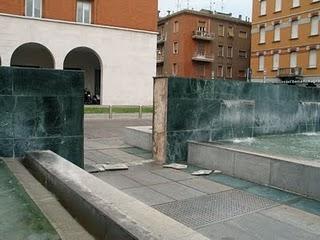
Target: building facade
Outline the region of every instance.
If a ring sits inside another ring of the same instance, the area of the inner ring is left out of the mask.
[[[188,10],[183,10],[159,19],[158,24],[157,61],[157,75],[172,75],[186,77],[193,77],[211,79],[231,79],[246,80],[246,73],[250,63],[250,40],[251,24],[247,21],[242,20],[242,17],[234,18],[229,14],[215,13],[205,10],[198,11]]]
[[[156,58],[155,54],[157,37],[157,0],[90,0],[16,0],[12,1],[0,0],[0,66],[7,66],[85,70],[85,86],[90,92],[101,96],[102,104],[107,105],[147,105],[152,104],[152,79],[156,74]]]
[[[252,46],[251,59],[252,75],[253,81],[262,81],[277,82],[285,80],[297,80],[312,81],[319,80],[320,70],[318,61],[319,57],[320,38],[319,33],[319,24],[320,4],[320,0],[253,0]]]

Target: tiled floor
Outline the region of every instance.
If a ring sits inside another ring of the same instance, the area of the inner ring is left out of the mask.
[[[96,121],[94,125],[91,121],[86,125],[86,163],[124,162],[129,163],[129,171],[107,172],[95,174],[96,176],[128,194],[149,205],[160,209],[159,206],[186,206],[182,203],[188,203],[192,206],[200,206],[194,208],[194,212],[183,215],[184,219],[189,218],[193,221],[198,220],[210,211],[208,224],[195,226],[196,230],[211,239],[230,240],[308,240],[320,239],[320,203],[297,195],[270,188],[239,179],[223,175],[212,175],[205,177],[194,177],[190,173],[198,168],[190,166],[186,171],[180,171],[162,168],[149,162],[150,153],[128,146],[121,141],[122,134],[120,130],[124,125],[131,125],[127,121],[119,121],[107,123]],[[252,202],[261,201],[265,203],[273,203],[251,209]],[[148,121],[139,122],[135,121],[132,125],[150,125]],[[225,197],[235,191],[242,193],[237,197]],[[106,135],[96,130],[91,130],[92,126],[96,128],[103,127]],[[209,200],[207,204],[202,207],[194,202],[199,203]],[[221,221],[209,221],[213,215],[216,220],[220,215]],[[221,218],[225,212],[226,208],[230,213],[227,217]],[[180,214],[191,209],[186,208],[177,214]],[[210,205],[215,207],[205,209]]]

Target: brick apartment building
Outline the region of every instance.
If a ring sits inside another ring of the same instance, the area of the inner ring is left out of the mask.
[[[271,81],[292,80],[319,80],[320,70],[318,60],[320,43],[319,28],[320,0],[253,0],[252,44],[251,63],[253,78],[256,81]]]
[[[157,65],[157,75],[175,75],[185,77],[196,77],[210,79],[236,79],[245,80],[247,70],[250,64],[250,40],[251,24],[246,20],[242,20],[243,17],[235,18],[228,14],[216,13],[206,10],[197,11],[189,10],[183,10],[159,19],[158,24]]]
[[[55,0],[0,0],[0,66],[17,66],[59,69],[80,69],[85,71],[85,87],[93,93],[101,95],[102,104],[115,105],[152,104],[152,78],[156,73],[156,67],[157,15],[157,0]]]

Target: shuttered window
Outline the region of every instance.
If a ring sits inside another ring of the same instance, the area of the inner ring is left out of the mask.
[[[299,34],[298,36],[299,29],[298,20],[294,20],[293,22],[292,20],[291,33],[291,38],[293,39],[298,38]]]
[[[311,35],[318,35],[319,31],[319,17],[317,16],[315,16],[311,18]]]
[[[277,53],[273,55],[273,70],[278,70],[279,69],[280,57],[279,53]]]
[[[259,58],[259,71],[264,71],[264,61],[265,59],[263,55],[260,55]]]
[[[275,26],[274,24],[274,41],[280,41],[281,35],[280,24],[276,24]]]
[[[317,67],[317,50],[315,49],[311,50],[310,49],[309,56],[309,66],[310,68],[314,68]]]
[[[275,12],[281,11],[282,9],[282,0],[275,0]]]
[[[261,27],[260,30],[260,36],[259,43],[265,43],[265,38],[266,40],[265,34],[266,36],[265,27]]]
[[[263,16],[261,15],[266,15],[267,3],[267,1],[265,0],[260,0],[260,15]]]
[[[297,67],[297,53],[296,52],[292,52],[290,55],[290,67],[293,68]]]

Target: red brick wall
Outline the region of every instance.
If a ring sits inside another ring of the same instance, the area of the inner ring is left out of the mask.
[[[128,28],[138,29],[143,30],[156,31],[157,27],[157,12],[158,0],[92,0],[92,21],[94,24],[105,25]],[[75,21],[76,17],[76,0],[43,0],[43,18],[71,21]],[[19,15],[24,15],[24,0],[0,0],[0,12],[5,13]]]

